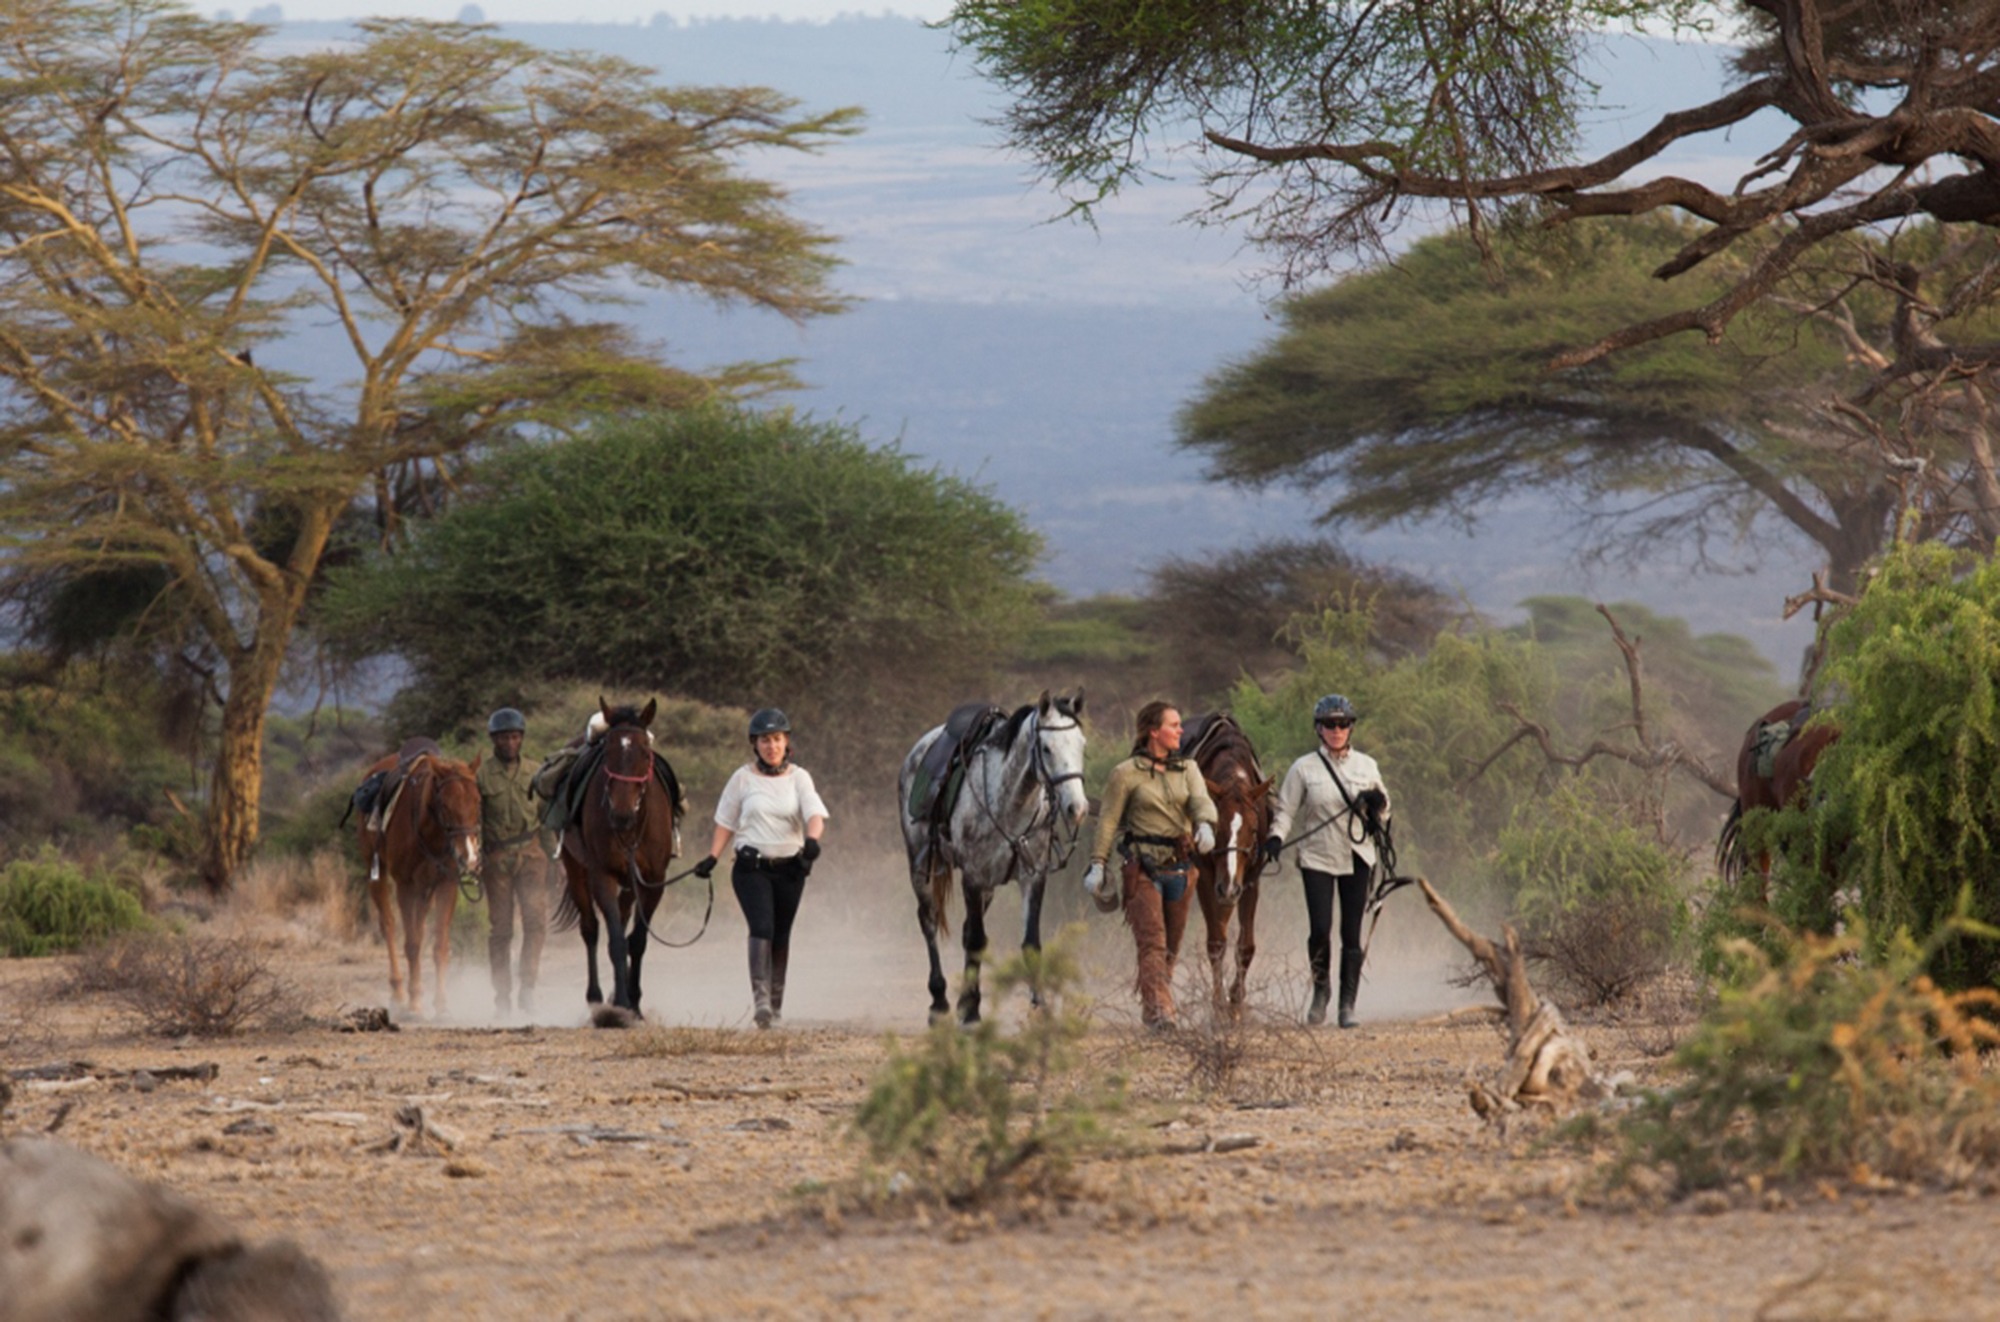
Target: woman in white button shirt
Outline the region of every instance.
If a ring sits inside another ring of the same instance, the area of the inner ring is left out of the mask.
[[[783,710],[768,707],[753,714],[748,730],[755,757],[731,775],[717,803],[711,850],[693,871],[703,878],[710,876],[723,852],[735,844],[732,885],[749,927],[748,956],[756,1025],[767,1029],[781,1020],[792,928],[810,871],[821,850],[820,841],[828,814],[808,771],[790,762],[789,722]]]
[[[1315,704],[1314,721],[1320,747],[1294,761],[1282,782],[1265,851],[1274,862],[1293,827],[1309,917],[1308,954],[1314,982],[1308,1023],[1324,1023],[1329,996],[1332,907],[1337,890],[1340,908],[1341,945],[1339,1027],[1350,1028],[1356,1025],[1354,1010],[1362,964],[1362,923],[1377,855],[1376,834],[1389,821],[1389,802],[1376,760],[1350,747],[1357,711],[1347,697],[1330,693]]]

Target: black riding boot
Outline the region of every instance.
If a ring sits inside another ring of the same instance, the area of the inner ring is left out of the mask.
[[[789,955],[789,946],[772,946],[772,967],[770,985],[771,1025],[776,1026],[781,1022]]]
[[[1359,947],[1343,947],[1341,953],[1340,986],[1338,1025],[1342,1028],[1352,1028],[1358,1024],[1354,1012],[1364,953]]]
[[[1312,967],[1313,990],[1306,1020],[1309,1025],[1323,1024],[1331,996],[1330,977],[1330,950],[1323,947],[1308,952]]]
[[[772,942],[768,939],[750,937],[748,947],[749,968],[753,995],[754,1019],[758,1029],[770,1028],[773,1018],[771,990],[772,982]]]

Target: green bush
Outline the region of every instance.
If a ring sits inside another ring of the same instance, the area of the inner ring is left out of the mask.
[[[1613,1176],[1638,1166],[1670,1167],[1679,1189],[1696,1189],[1753,1177],[1889,1178],[1960,1183],[2000,1171],[2000,1079],[1982,1070],[1980,1051],[2000,1042],[1991,1017],[2000,997],[1991,987],[1953,993],[1940,988],[1922,971],[1945,940],[1991,940],[1995,930],[1965,919],[1963,906],[1921,947],[1904,932],[1883,943],[1879,962],[1857,958],[1871,943],[1864,922],[1837,937],[1776,931],[1768,949],[1744,940],[1730,943],[1733,970],[1714,1008],[1687,1038],[1675,1057],[1685,1082],[1650,1095],[1620,1124],[1624,1150]]]
[[[1658,842],[1651,830],[1620,819],[1615,810],[1571,784],[1517,809],[1513,822],[1499,834],[1496,863],[1499,878],[1513,891],[1521,935],[1530,954],[1550,964],[1570,987],[1600,1004],[1612,1002],[1666,969],[1676,954],[1689,928],[1689,909],[1680,886],[1688,866],[1682,855]]]
[[[1062,1178],[1079,1155],[1108,1141],[1104,1120],[1123,1105],[1122,1082],[1077,1077],[1074,1047],[1086,1031],[1085,1019],[1064,1000],[1078,977],[1068,932],[1041,952],[1026,951],[999,966],[994,977],[997,997],[1024,986],[1037,988],[1043,1007],[1010,1036],[989,1016],[969,1033],[946,1021],[935,1025],[916,1051],[907,1053],[894,1041],[856,1116],[855,1129],[866,1140],[874,1174],[891,1194],[905,1192],[961,1208],[980,1204],[1020,1181],[1047,1191]]]
[[[11,957],[42,956],[74,949],[119,933],[145,929],[151,924],[137,896],[101,878],[90,877],[50,847],[45,847],[34,857],[15,860],[0,869],[0,951]]]

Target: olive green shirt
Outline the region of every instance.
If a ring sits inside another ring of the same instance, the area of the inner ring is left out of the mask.
[[[538,823],[539,815],[529,789],[534,765],[524,756],[510,765],[493,756],[489,756],[480,763],[476,777],[482,800],[482,846],[487,850],[528,844]]]
[[[1091,856],[1093,862],[1104,862],[1126,833],[1175,839],[1191,835],[1199,822],[1216,823],[1218,814],[1198,767],[1190,758],[1173,770],[1164,770],[1147,756],[1135,755],[1118,764],[1112,771],[1101,800],[1098,829]],[[1131,851],[1155,864],[1170,859],[1174,851],[1166,846],[1135,844]]]

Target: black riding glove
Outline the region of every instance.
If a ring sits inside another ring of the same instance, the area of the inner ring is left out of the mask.
[[[1381,789],[1371,787],[1360,792],[1357,797],[1367,822],[1372,826],[1379,826],[1387,806],[1387,796]]]
[[[1262,851],[1267,862],[1274,864],[1278,861],[1284,842],[1280,836],[1273,834],[1263,842]]]
[[[718,863],[717,855],[709,854],[693,866],[692,872],[696,877],[707,879],[711,877]]]
[[[799,855],[809,864],[817,860],[822,851],[821,843],[818,839],[809,837],[805,840]]]

